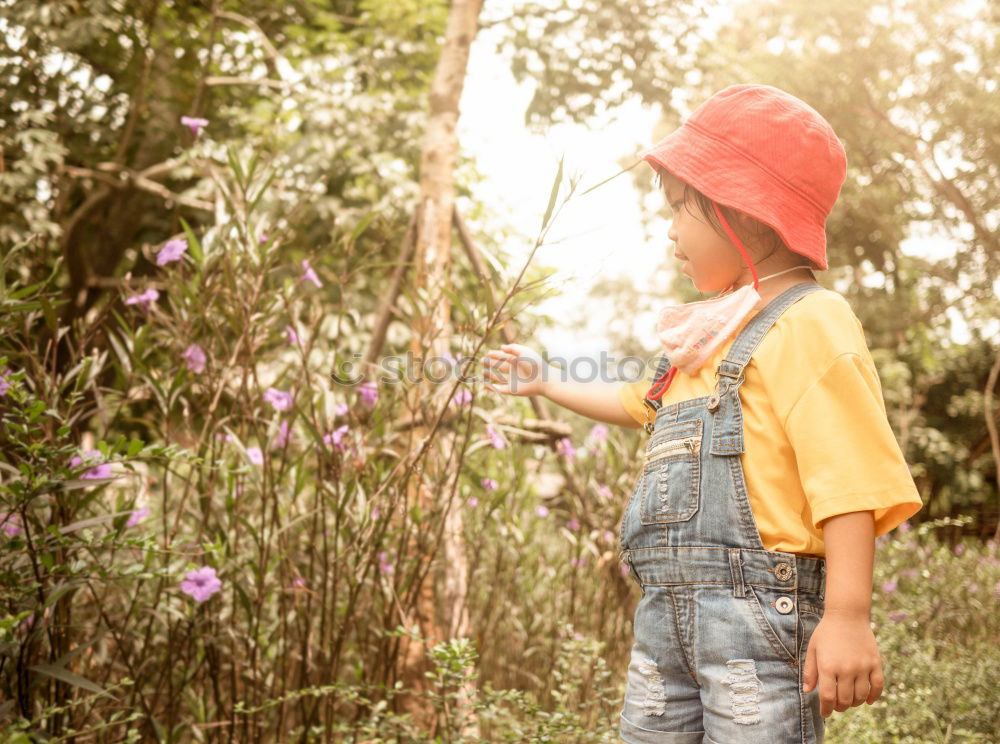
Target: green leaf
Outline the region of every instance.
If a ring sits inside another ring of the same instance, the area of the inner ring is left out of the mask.
[[[564,161],[564,155],[560,159],[556,175],[551,190],[547,208],[543,218],[541,229],[544,230],[548,224],[552,214],[559,191],[562,178]]]
[[[129,442],[126,454],[127,457],[134,457],[141,451],[144,446],[143,440],[133,439]]]
[[[92,682],[62,667],[48,664],[37,664],[28,669],[64,682],[71,685],[79,687],[98,694],[107,694],[104,689]]]
[[[204,257],[203,249],[199,241],[186,221],[180,217],[180,221],[188,242],[188,246],[191,253],[197,264],[202,264]]]

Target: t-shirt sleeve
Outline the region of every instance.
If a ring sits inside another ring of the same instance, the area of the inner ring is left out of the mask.
[[[644,402],[645,397],[656,376],[657,367],[663,360],[662,356],[655,359],[656,364],[647,365],[644,378],[633,382],[624,382],[619,390],[619,397],[624,408],[639,424],[645,424],[648,419],[649,412]]]
[[[869,356],[848,351],[835,357],[824,372],[802,394],[790,410],[784,422],[787,437],[794,451],[802,487],[810,505],[814,526],[819,530],[822,520],[845,513],[871,510],[874,514],[876,535],[885,534],[921,509],[922,502],[894,434],[887,420],[877,373]]]

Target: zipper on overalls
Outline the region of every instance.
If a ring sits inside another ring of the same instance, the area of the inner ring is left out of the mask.
[[[648,450],[646,458],[648,462],[655,459],[659,459],[669,457],[686,452],[694,453],[696,440],[697,439],[689,437],[682,440],[672,440],[657,445]]]

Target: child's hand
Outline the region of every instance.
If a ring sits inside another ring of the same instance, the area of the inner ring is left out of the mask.
[[[840,614],[827,612],[823,617],[811,636],[805,661],[803,692],[810,692],[815,688],[818,677],[821,715],[826,719],[834,710],[841,712],[863,703],[872,704],[882,695],[884,680],[877,644],[866,613],[850,613]]]
[[[486,388],[495,392],[519,396],[544,395],[546,364],[538,354],[528,347],[518,344],[504,344],[497,350],[488,351],[483,361],[485,368]],[[493,386],[490,381],[499,383]]]

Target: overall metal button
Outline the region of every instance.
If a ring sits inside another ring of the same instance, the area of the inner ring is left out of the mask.
[[[785,582],[792,578],[793,570],[789,563],[781,562],[775,566],[774,571],[776,578],[780,581]]]
[[[720,397],[717,393],[713,393],[707,400],[707,409],[711,412],[715,412],[719,408],[720,402]]]
[[[777,611],[782,614],[789,614],[794,608],[794,603],[788,596],[781,596],[775,601],[774,605]]]

